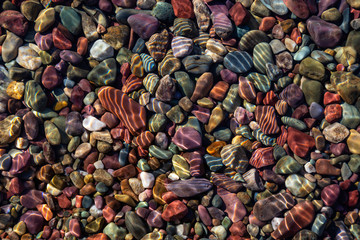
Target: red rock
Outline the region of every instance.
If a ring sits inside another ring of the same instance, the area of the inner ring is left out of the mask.
[[[178,200],[178,196],[174,193],[169,191],[170,192],[166,192],[162,194],[162,199],[168,204],[176,200]]]
[[[103,115],[102,116],[100,120],[106,124],[108,128],[110,128],[111,129],[116,127],[119,123],[119,119],[113,114],[109,112],[107,112]]]
[[[145,130],[146,126],[146,112],[145,108],[135,101],[130,98],[125,94],[119,90],[112,87],[103,87],[98,91],[98,96],[103,107],[117,116],[120,120],[133,135],[138,135]]]
[[[10,31],[19,36],[23,36],[27,33],[28,27],[28,22],[24,16],[19,12],[14,10],[7,10],[0,13],[0,26]]]
[[[115,177],[118,177],[120,179],[128,179],[132,177],[136,176],[137,172],[135,167],[131,164],[129,164],[121,168],[114,171],[112,175]]]
[[[229,229],[229,230],[231,234],[231,235],[236,236],[240,236],[240,237],[245,235],[247,233],[246,228],[242,221],[238,221],[238,222],[232,224],[230,228]]]
[[[312,149],[315,147],[315,142],[314,138],[305,133],[302,132],[294,128],[290,127],[289,126],[288,131],[287,142],[291,150],[297,155],[301,157],[305,157],[310,151]]]
[[[229,84],[227,82],[223,81],[220,81],[215,84],[215,85],[211,90],[209,94],[209,96],[213,99],[218,101],[222,101],[226,96],[226,94],[229,88]]]
[[[239,76],[239,88],[238,92],[240,97],[249,102],[252,103],[256,100],[256,91],[253,83],[246,78],[242,76]]]
[[[240,2],[236,2],[231,8],[229,11],[231,18],[235,23],[236,26],[238,26],[242,24],[246,24],[249,20],[250,16],[250,14],[247,10]]]
[[[337,104],[331,104],[326,106],[324,112],[326,122],[333,123],[341,119],[342,115],[342,109],[341,105]]]
[[[284,125],[282,125],[281,128],[281,132],[279,136],[277,137],[276,142],[278,145],[283,146],[284,146],[285,142],[286,143],[288,136],[288,132]]]
[[[329,92],[325,92],[323,101],[324,105],[335,104],[335,103],[339,103],[341,102],[341,98],[339,94]]]
[[[87,237],[88,240],[108,240],[110,239],[106,234],[102,233],[97,233],[99,234],[92,235]]]
[[[279,239],[290,238],[294,236],[297,232],[311,224],[314,218],[315,214],[315,208],[311,202],[309,201],[304,201],[299,203],[292,208],[285,217],[285,218],[274,232],[272,232],[271,236],[275,239]]]
[[[206,96],[208,96],[207,95],[212,87],[213,83],[213,77],[212,73],[208,72],[205,72],[200,76],[196,82],[195,88],[193,93],[190,99],[192,102],[196,102],[197,100]]]
[[[280,129],[278,125],[276,117],[275,108],[271,106],[257,106],[255,110],[255,118],[256,120],[259,124],[261,129],[264,134],[274,134],[279,133]]]
[[[171,0],[171,4],[173,7],[174,13],[177,18],[194,18],[193,4],[192,3],[190,0]]]
[[[103,216],[105,219],[107,223],[109,223],[113,221],[114,221],[115,215],[116,217],[116,213],[111,207],[110,208],[107,204],[102,211],[103,211]]]
[[[305,105],[300,105],[300,106],[296,108],[292,114],[291,118],[301,119],[309,113],[309,110],[307,106]]]
[[[349,191],[348,194],[349,198],[348,199],[347,205],[350,207],[354,207],[358,204],[359,196],[359,191],[357,190],[352,190],[354,191]]]
[[[270,90],[270,91],[266,93],[264,100],[263,98],[263,103],[264,105],[268,105],[275,106],[276,102],[279,100],[277,96],[274,92],[275,91]]]
[[[58,48],[59,49],[64,50],[71,49],[72,45],[71,41],[65,37],[65,36],[58,28],[54,28],[52,32],[53,41],[54,47]]]
[[[266,32],[272,29],[276,22],[276,19],[273,17],[264,17],[261,22],[259,28],[259,30]]]
[[[334,205],[336,202],[340,194],[340,188],[338,184],[332,184],[323,188],[322,192],[321,193],[321,198],[325,205],[330,207]]]
[[[71,203],[69,199],[63,194],[57,197],[57,199],[58,203],[60,207],[60,208],[65,209],[67,209],[71,207]]]
[[[74,218],[72,218],[69,223],[69,231],[71,234],[72,235],[78,238],[81,236],[81,227],[79,222],[78,219]]]
[[[300,43],[301,45],[302,39],[301,34],[299,29],[298,28],[294,28],[292,31],[292,32],[290,36],[290,37],[295,43],[299,45]]]
[[[261,92],[257,92],[256,97],[255,104],[258,105],[262,105],[263,101],[265,97],[265,93]]]
[[[265,148],[260,148],[254,151],[248,163],[256,168],[261,168],[267,166],[276,164],[275,163],[275,162],[273,154],[273,147],[269,147]]]
[[[143,80],[132,74],[126,79],[125,83],[122,88],[122,92],[125,93],[129,93],[133,91],[137,90],[142,87],[142,84]]]
[[[211,226],[212,223],[211,218],[207,210],[204,206],[200,205],[198,205],[198,210],[199,216],[202,222],[207,226]]]
[[[155,138],[153,134],[149,131],[144,131],[146,132],[142,132],[134,141],[135,144],[142,147],[143,148],[148,148],[150,146],[154,139]]]
[[[290,11],[296,15],[298,17],[302,19],[304,19],[308,18],[310,13],[307,5],[305,1],[303,0],[283,0],[283,1]]]
[[[179,200],[175,200],[169,204],[163,212],[161,216],[165,221],[173,221],[180,220],[185,217],[186,213],[187,215],[188,210],[185,204]]]
[[[57,86],[62,82],[62,79],[54,66],[49,65],[49,66],[46,67],[42,75],[42,83],[45,88],[51,90]]]
[[[53,214],[50,208],[47,204],[40,204],[36,206],[37,210],[41,213],[43,217],[46,221],[50,221],[53,217]]]
[[[217,187],[217,194],[221,197],[224,202],[226,207],[225,211],[228,215],[228,216],[232,221],[234,223],[241,221],[246,215],[246,209],[243,204],[240,200],[236,195],[235,193],[232,193],[222,188]]]
[[[336,176],[340,175],[341,171],[341,170],[332,165],[331,166],[330,160],[326,159],[318,159],[315,164],[316,171],[318,174],[325,175],[331,175]]]
[[[87,53],[88,47],[88,42],[87,38],[83,37],[79,37],[78,41],[77,42],[77,53],[83,56]]]

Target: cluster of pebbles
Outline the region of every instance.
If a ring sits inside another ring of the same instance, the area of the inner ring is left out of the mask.
[[[360,50],[360,0],[352,0],[60,0],[3,0],[0,15],[0,229],[0,239],[111,239],[175,240],[188,239],[240,240],[245,239],[360,239],[359,198],[360,146],[360,68],[357,54]]]

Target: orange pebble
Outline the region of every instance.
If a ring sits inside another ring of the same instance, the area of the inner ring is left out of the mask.
[[[37,209],[42,215],[46,221],[50,221],[53,217],[53,213],[52,212],[47,204],[40,204],[36,206]]]
[[[81,37],[78,39],[77,46],[77,53],[83,56],[86,54],[88,47],[88,42],[87,38],[83,37]]]
[[[218,142],[214,142],[209,145],[206,149],[207,152],[211,155],[216,157],[220,157],[220,152],[222,148],[222,147],[226,145],[226,142],[224,141],[216,141]]]
[[[78,195],[76,195],[75,200],[75,207],[77,208],[81,208],[82,206],[82,200],[84,196]]]

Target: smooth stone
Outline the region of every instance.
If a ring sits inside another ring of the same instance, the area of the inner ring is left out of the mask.
[[[34,80],[33,80],[26,82],[25,86],[24,99],[25,104],[29,107],[37,111],[41,111],[44,110],[47,104],[48,99],[44,91],[39,83]]]
[[[263,42],[269,42],[270,40],[268,36],[263,31],[257,30],[251,30],[244,34],[240,40],[239,44],[238,46],[240,51],[243,51],[252,52],[252,51],[257,44]]]
[[[138,14],[132,15],[127,18],[127,22],[128,22],[130,26],[134,31],[136,33],[143,39],[147,39],[151,37],[157,30],[159,26],[159,22],[158,22],[157,18],[154,17],[146,14],[140,13]]]
[[[350,132],[347,127],[337,122],[334,123],[324,128],[323,133],[324,136],[326,140],[332,143],[338,143],[343,141],[344,140],[349,136]]]
[[[78,14],[73,8],[64,6],[66,7],[63,7],[60,13],[60,16],[61,22],[65,28],[71,32],[72,34],[77,35],[80,33],[81,29],[81,18]]]
[[[269,44],[265,42],[264,42],[257,44],[253,50],[253,59],[254,67],[261,73],[265,74],[266,72],[266,64],[269,63],[274,63],[273,59],[272,52],[271,48]]]
[[[177,196],[182,197],[192,197],[207,191],[211,189],[212,188],[212,184],[206,179],[202,178],[194,178],[192,179],[175,181],[168,184],[166,184],[166,189],[176,194]]]
[[[217,193],[221,198],[225,204],[225,211],[228,215],[228,216],[233,223],[236,223],[240,221],[245,217],[246,213],[246,209],[242,202],[241,201],[237,196],[235,193],[228,192],[228,191],[222,188],[217,188]]]
[[[342,36],[342,32],[340,28],[336,25],[325,21],[316,16],[312,16],[306,21],[308,32],[309,30],[310,35],[313,40],[319,47],[324,48],[330,48],[336,46],[339,42]]]
[[[37,32],[42,32],[40,33],[47,31],[55,22],[55,9],[51,7],[49,8],[48,8],[41,10],[35,21],[35,23],[34,30]]]
[[[309,47],[307,46],[302,46],[304,47],[300,47],[299,50],[295,53],[294,58],[295,61],[301,61],[305,58],[312,53]]]
[[[166,221],[178,221],[185,217],[186,213],[187,215],[188,210],[187,206],[182,202],[178,200],[174,200],[176,201],[171,202],[163,212],[161,215],[162,219],[163,219]]]
[[[103,233],[107,235],[110,239],[111,240],[121,239],[125,239],[126,233],[127,233],[126,229],[120,226],[117,226],[114,222],[110,222],[110,223],[106,225],[107,226],[103,229]]]
[[[236,73],[244,73],[250,70],[253,66],[253,61],[251,55],[244,51],[235,51],[230,53],[229,53],[225,56],[224,61],[224,66],[228,69]]]
[[[291,174],[299,172],[302,168],[302,165],[295,160],[295,159],[290,156],[283,156],[276,164],[274,170],[275,173],[280,174]]]
[[[349,149],[350,152],[354,154],[360,154],[360,133],[354,130],[355,129],[350,129],[350,134],[348,138],[347,139],[347,145]]]
[[[241,173],[245,172],[246,169],[248,165],[248,159],[245,152],[243,147],[239,144],[229,144],[225,146],[221,150],[220,154],[224,165],[233,169]]]
[[[44,124],[45,134],[46,138],[51,145],[59,145],[61,142],[61,137],[59,129],[53,123],[49,121],[45,121]]]
[[[0,13],[0,26],[10,31],[19,36],[23,36],[27,33],[29,24],[26,18],[20,12],[13,10],[5,10]]]
[[[268,8],[270,10],[275,13],[279,15],[284,15],[288,13],[288,9],[287,7],[282,0],[260,0],[262,4]]]
[[[106,127],[106,124],[103,122],[92,116],[88,116],[83,120],[82,124],[85,129],[89,131],[99,131],[105,127]]]
[[[205,72],[209,71],[212,61],[211,57],[210,57],[206,55],[192,55],[185,57],[182,61],[182,63],[187,71],[188,72],[194,74],[201,74]]]
[[[323,230],[324,231],[326,226],[327,220],[326,216],[323,214],[317,214],[313,223],[312,228],[311,226],[311,231],[320,236],[323,234]]]
[[[100,39],[98,40],[96,40],[90,49],[90,56],[96,60],[98,61],[102,61],[108,58],[110,58],[114,56],[114,48],[109,44],[104,41],[105,40]]]
[[[185,150],[190,150],[195,149],[201,146],[202,144],[201,137],[200,133],[193,128],[189,127],[184,127],[182,128],[181,128],[177,131],[176,132],[172,140],[176,145]]]
[[[302,74],[302,75],[312,79],[321,81],[324,79],[325,75],[325,69],[323,65],[319,62],[313,59],[313,58],[308,57],[303,60],[302,60],[300,64],[299,73]]]
[[[116,78],[117,70],[116,62],[114,58],[110,58],[103,61],[94,68],[88,73],[87,78],[90,81],[94,83],[98,86],[103,86],[110,85],[115,82]]]
[[[293,14],[302,19],[307,19],[310,13],[309,10],[308,6],[306,2],[302,0],[296,1],[298,0],[284,0],[284,3],[286,6]]]
[[[350,129],[355,129],[359,126],[360,122],[360,113],[358,109],[353,105],[351,105],[345,102],[346,103],[341,104],[342,112],[342,117],[340,123],[341,124]]]
[[[14,59],[15,59],[18,53],[18,51],[19,47],[23,44],[23,40],[12,32],[8,32],[6,35],[6,37],[2,45],[2,49],[1,56],[3,61],[5,62],[9,62]]]
[[[37,53],[36,51],[35,51],[31,48],[27,46],[23,46],[18,48],[18,55],[16,59],[16,62],[21,66],[29,70],[34,70],[38,69],[41,65],[42,64],[41,59]]]
[[[280,193],[273,195],[264,199],[260,200],[255,203],[253,211],[256,218],[260,220],[261,221],[268,221],[278,216],[284,211],[291,208],[295,205],[295,201],[289,193]]]
[[[39,211],[28,210],[28,211],[23,214],[20,219],[21,222],[22,220],[25,224],[28,231],[32,234],[36,234],[41,231],[45,223],[45,220],[42,215]]]
[[[172,4],[165,2],[157,2],[151,12],[151,15],[155,17],[160,21],[165,22],[169,24],[171,24],[175,18],[174,11]]]
[[[305,157],[308,154],[311,149],[315,147],[315,142],[314,138],[298,130],[291,127],[289,127],[288,130],[288,134],[287,141],[291,150],[297,155],[301,157]]]
[[[286,187],[294,196],[299,197],[304,197],[306,196],[314,190],[316,186],[316,184],[299,175],[295,174],[290,174],[286,179],[285,183]]]

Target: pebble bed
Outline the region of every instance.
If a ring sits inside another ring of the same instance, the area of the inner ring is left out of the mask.
[[[1,0],[0,26],[0,238],[14,240],[43,239],[156,240],[215,239],[219,240],[266,239],[290,239],[299,240],[334,239],[343,240],[360,239],[359,199],[360,145],[360,66],[357,54],[360,50],[360,0],[105,0]]]

